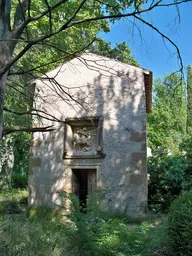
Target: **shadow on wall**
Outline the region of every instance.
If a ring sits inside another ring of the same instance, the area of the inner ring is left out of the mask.
[[[99,73],[95,78],[93,83],[88,83],[81,88],[71,89],[77,100],[81,102],[76,113],[76,117],[94,116],[98,117],[102,115],[104,119],[103,128],[103,149],[106,156],[102,163],[100,176],[101,174],[103,189],[108,192],[105,199],[108,209],[121,211],[130,214],[138,214],[144,212],[147,204],[147,182],[146,159],[146,113],[144,76],[141,69],[139,72],[136,70],[131,73],[116,72],[116,74],[109,73],[108,75]],[[64,145],[64,125],[59,123],[58,128],[55,132],[38,134],[34,134],[32,149],[32,156],[30,166],[29,181],[30,205],[44,205],[63,204],[63,200],[58,196],[65,186],[66,179],[64,167],[63,153]]]

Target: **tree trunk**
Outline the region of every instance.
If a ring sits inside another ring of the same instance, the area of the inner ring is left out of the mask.
[[[0,25],[0,40],[3,40],[1,41],[0,42],[0,139],[2,138],[3,132],[3,111],[5,96],[6,85],[6,81],[8,73],[8,71],[5,73],[1,73],[6,64],[9,63],[10,60],[13,52],[14,46],[13,44],[12,44],[8,41],[10,34],[8,31],[4,31]],[[1,21],[0,24],[1,26]]]
[[[12,186],[12,175],[14,163],[13,143],[13,141],[9,139],[7,139],[3,144],[4,149],[3,151],[3,155],[1,159],[0,177],[0,191],[6,190],[10,190]]]
[[[5,96],[6,83],[7,73],[5,74],[1,77],[0,78],[0,139],[2,138],[3,132],[3,111]],[[1,55],[0,57],[1,59]]]

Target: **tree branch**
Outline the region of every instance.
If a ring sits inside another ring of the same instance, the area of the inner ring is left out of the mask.
[[[1,30],[2,32],[7,31],[10,31],[11,30],[10,25],[10,16],[11,4],[11,0],[0,0],[0,23],[3,27],[3,29],[1,29],[0,34],[0,38],[4,38],[2,33],[1,34]]]
[[[19,0],[17,1],[19,2],[16,8],[15,14],[14,17],[14,21],[13,30],[16,30],[17,28],[18,27],[26,21],[25,14],[25,13],[28,8],[28,0],[23,0],[22,2]]]
[[[52,31],[52,13],[51,8],[47,0],[44,0],[47,6],[49,16],[49,20],[50,34]]]
[[[42,110],[34,109],[34,108],[28,111],[20,112],[8,109],[9,108],[4,107],[3,110],[3,111],[7,111],[6,112],[20,116],[27,115],[37,116],[44,119],[51,121],[55,121],[60,123],[64,123],[64,121],[59,119],[52,115]]]
[[[53,44],[46,41],[41,42],[38,44],[42,45],[45,45],[56,50],[61,53],[65,54],[65,56],[61,56],[53,61],[47,62],[44,64],[42,64],[33,68],[28,70],[25,70],[21,68],[20,67],[20,71],[9,71],[8,76],[19,75],[27,74],[32,76],[34,80],[39,78],[39,76],[35,76],[32,72],[37,70],[45,66],[59,62],[61,63],[62,60],[62,64],[63,63],[65,59],[73,58],[79,56],[80,53],[83,52],[88,48],[96,41],[100,41],[100,39],[96,38],[94,38],[94,39],[87,43],[84,47],[79,50],[72,53],[64,51],[64,50]],[[41,79],[43,79],[42,76]]]
[[[35,128],[37,127],[33,128],[29,127],[15,126],[8,128],[5,127],[3,130],[3,136],[7,135],[14,132],[27,132],[31,133],[36,132],[48,132],[53,131],[56,129],[51,127],[53,127],[53,125],[50,126],[43,127]]]
[[[160,35],[161,35],[163,39],[165,39],[172,44],[175,48],[177,52],[178,57],[181,67],[181,72],[183,69],[183,62],[180,51],[178,47],[169,37],[164,34],[156,27],[152,24],[146,21],[140,17],[136,15],[134,15],[135,18],[141,21],[145,24],[150,27],[154,30]],[[183,74],[182,75],[183,77]]]
[[[57,30],[51,33],[46,34],[39,38],[35,40],[31,41],[21,50],[19,54],[3,67],[0,71],[0,76],[1,76],[9,70],[11,66],[21,58],[32,46],[41,42],[53,36],[58,34],[63,31],[74,26],[80,25],[80,24],[92,22],[101,20],[112,19],[116,19],[126,17],[137,17],[137,19],[139,19],[138,15],[148,12],[157,7],[165,7],[174,5],[178,5],[186,2],[190,2],[191,0],[174,1],[174,2],[163,4],[161,4],[162,0],[160,0],[146,8],[146,9],[137,10],[137,9],[131,12],[127,13],[120,13],[112,15],[104,15],[96,17],[82,19],[82,20],[73,21],[77,14],[79,12],[86,1],[87,0],[83,0],[79,6],[69,20]],[[30,17],[24,21],[20,28],[24,29],[27,25],[29,22],[37,20],[49,13],[50,10],[53,10],[61,5],[66,2],[68,1],[66,0],[61,0],[56,4],[52,6],[51,6],[49,10],[48,9],[42,13],[36,16],[32,17]],[[167,37],[165,35],[164,38],[168,40],[175,48],[176,44]],[[141,21],[146,25],[151,24],[146,21],[140,17],[140,21]],[[158,29],[154,29],[160,34],[161,33]],[[178,47],[176,47],[177,51],[178,53]],[[179,58],[180,60],[180,55]]]
[[[61,0],[59,1],[55,4],[51,6],[43,12],[35,16],[32,16],[31,18],[30,12],[30,8],[28,5],[28,18],[26,19],[25,20],[21,25],[20,23],[20,26],[15,29],[15,32],[16,34],[21,33],[30,22],[36,21],[40,19],[54,10],[58,7],[62,5],[63,4],[69,0]],[[29,1],[29,6],[31,3],[31,1]]]

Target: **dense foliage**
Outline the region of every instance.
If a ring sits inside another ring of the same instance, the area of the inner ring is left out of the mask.
[[[51,70],[84,51],[88,49],[99,54],[115,58],[117,58],[117,54],[119,60],[123,60],[131,64],[138,65],[134,57],[130,56],[130,50],[126,43],[121,43],[114,48],[108,43],[98,36],[99,32],[110,32],[110,24],[115,22],[116,19],[106,20],[108,19],[102,19],[100,20],[79,24],[75,26],[70,26],[66,29],[43,41],[31,47],[12,69],[15,71],[25,72],[33,78],[34,76],[41,75],[49,70]],[[23,33],[23,37],[27,40],[34,40],[42,36],[50,33],[50,31],[55,31],[73,17],[75,11],[78,10],[80,4],[78,0],[66,1],[66,3],[62,4],[52,12],[50,21],[50,15],[46,15],[40,19],[33,23],[28,24],[27,33]],[[82,6],[76,14],[74,18],[75,22],[93,17],[101,17],[106,13],[110,15],[126,10],[126,8],[130,8],[136,4],[132,2],[122,1],[111,1],[110,4],[103,5],[103,3],[99,1],[95,1],[91,0],[84,4]],[[41,0],[31,1],[31,15],[34,16],[47,9],[47,3]],[[16,45],[15,54],[17,54],[26,44],[24,40],[22,40]],[[139,9],[143,1],[139,0],[136,5]]]
[[[168,231],[172,249],[173,251],[173,255],[176,256],[191,256],[192,254],[192,200],[192,192],[190,191],[182,195],[174,201],[170,209],[170,211],[168,221]]]
[[[191,135],[192,129],[192,69],[190,65],[188,65],[187,70],[187,131],[188,135]]]
[[[148,160],[149,183],[149,187],[148,191],[149,195],[149,206],[151,210],[156,211],[167,211],[171,203],[182,191],[189,190],[192,186],[191,161],[184,156],[165,156],[161,155],[163,156],[158,156],[150,157]]]
[[[172,201],[182,192],[191,188],[192,188],[192,165],[191,161],[192,147],[192,138],[188,128],[190,120],[190,88],[189,84],[191,80],[190,75],[190,68],[188,67],[187,91],[184,83],[181,79],[178,74],[175,73],[168,76],[165,76],[163,80],[157,79],[154,81],[153,90],[153,109],[152,113],[148,115],[148,144],[152,151],[153,157],[148,158],[148,170],[150,175],[149,184],[149,204],[151,209],[155,211],[161,210],[162,211],[167,211]]]
[[[165,153],[168,153],[169,149],[173,154],[180,153],[180,145],[186,133],[187,106],[185,97],[186,91],[184,85],[179,76],[175,73],[168,76],[165,76],[163,80],[159,79],[155,79],[153,86],[153,106],[152,113],[148,115],[147,122],[148,120],[148,125],[147,129],[148,133],[148,145],[152,150],[153,154]]]
[[[0,192],[0,216],[6,214],[20,214],[24,212],[26,212],[27,206],[27,202],[28,194],[26,190],[18,190],[18,189],[16,190],[6,191]]]

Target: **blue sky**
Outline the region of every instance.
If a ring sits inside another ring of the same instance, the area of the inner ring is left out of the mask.
[[[101,36],[107,41],[111,42],[114,47],[116,43],[125,42],[129,45],[132,50],[132,53],[140,64],[143,67],[153,71],[154,77],[163,77],[164,73],[168,74],[178,70],[179,66],[176,51],[170,43],[166,42],[164,43],[160,35],[145,25],[137,21],[137,26],[139,27],[140,33],[137,28],[132,26],[128,19],[123,19],[110,26],[112,31],[106,34],[101,33]],[[174,19],[177,17],[177,12],[175,7],[161,7],[151,11],[143,17],[154,25],[176,43],[180,50],[185,68],[188,64],[192,64],[192,2],[186,3],[179,6],[180,14],[180,22]],[[142,38],[140,35],[141,31]]]

